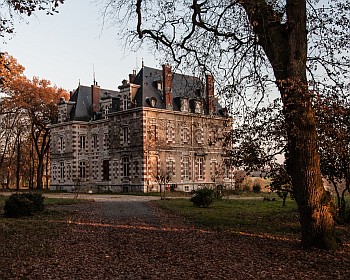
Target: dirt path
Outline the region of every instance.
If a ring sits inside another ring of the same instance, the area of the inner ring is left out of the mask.
[[[11,260],[0,260],[0,264],[11,263],[15,264],[12,270],[7,267],[3,279],[141,279],[164,279],[168,280],[215,279],[349,279],[350,273],[349,259],[350,255],[350,248],[336,253],[329,253],[318,250],[303,251],[296,242],[238,234],[208,231],[195,228],[178,217],[160,210],[149,201],[107,200],[60,207],[60,210],[69,211],[71,217],[57,228],[57,232],[47,235],[43,240],[43,247],[48,251],[38,256],[19,257]]]

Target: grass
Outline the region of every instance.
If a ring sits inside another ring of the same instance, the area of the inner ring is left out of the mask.
[[[212,228],[218,230],[241,231],[249,233],[262,234],[273,234],[283,236],[287,235],[298,238],[300,230],[300,226],[298,222],[298,215],[296,203],[289,199],[286,207],[283,207],[281,201],[275,201],[265,202],[261,199],[225,199],[216,201],[210,208],[202,208],[194,207],[188,199],[174,199],[165,201],[156,201],[161,208],[178,213],[191,221],[198,226]]]
[[[283,237],[300,239],[300,233],[299,214],[297,210],[297,206],[294,200],[288,199],[285,207],[282,206],[282,199],[267,202],[257,198],[247,199],[226,199],[215,201],[211,207],[207,208],[202,208],[194,207],[188,199],[176,199],[159,201],[155,201],[160,207],[169,211],[178,213],[197,226],[217,230],[222,230],[236,232],[242,232],[251,234],[268,235],[272,235],[278,237]],[[336,233],[344,243],[350,243],[350,226],[336,226]]]

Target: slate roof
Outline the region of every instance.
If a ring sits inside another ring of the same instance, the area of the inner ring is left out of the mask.
[[[84,86],[80,85],[79,86],[74,92],[71,96],[70,101],[76,102],[72,109],[70,113],[70,119],[73,120],[89,121],[91,119],[92,115],[92,88],[88,86]],[[111,95],[111,97],[115,97],[120,93],[117,91],[105,89],[100,89],[100,97],[102,97],[106,93]]]
[[[142,104],[142,106],[149,106],[147,103],[147,98],[155,97],[157,100],[156,108],[164,109],[163,96],[163,91],[157,89],[157,82],[163,82],[163,74],[162,70],[152,68],[144,66],[139,72],[133,82],[133,83],[141,86],[137,93],[135,97],[137,104]],[[172,95],[173,99],[180,97],[196,98],[196,94],[200,93],[202,96],[204,91],[204,85],[198,78],[191,76],[173,73],[172,89]],[[174,110],[178,110],[180,108],[174,108]]]

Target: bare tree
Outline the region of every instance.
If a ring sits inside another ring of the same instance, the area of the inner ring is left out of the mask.
[[[168,59],[172,59],[178,65],[192,65],[195,72],[211,72],[223,86],[222,93],[233,104],[247,104],[254,102],[258,105],[272,88],[278,88],[283,105],[288,153],[287,163],[288,171],[291,176],[294,194],[299,207],[303,246],[333,249],[338,247],[334,233],[334,223],[331,212],[331,201],[323,187],[320,169],[320,158],[318,152],[315,113],[312,105],[314,90],[320,90],[319,84],[323,83],[338,89],[340,93],[344,89],[343,84],[348,81],[349,58],[348,53],[350,46],[348,24],[350,4],[348,0],[331,1],[305,0],[239,0],[147,1],[137,0],[133,1],[107,0],[104,12],[105,19],[113,19],[122,29],[130,42],[137,46],[139,42],[147,41],[155,45],[158,52],[163,52]],[[136,41],[137,36],[141,41]]]

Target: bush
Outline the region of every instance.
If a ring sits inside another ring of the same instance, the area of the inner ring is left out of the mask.
[[[14,218],[14,217],[27,216],[33,215],[33,213],[39,212],[44,210],[44,197],[41,195],[43,194],[26,193],[21,194],[13,194],[5,201],[4,210],[4,216]]]
[[[207,188],[205,188],[201,189],[195,190],[191,192],[192,196],[190,200],[195,206],[200,207],[202,207],[201,206],[206,208],[210,206],[214,201],[215,197],[215,191]]]
[[[258,193],[262,192],[261,191],[261,186],[257,184],[256,183],[253,187],[253,192]]]

